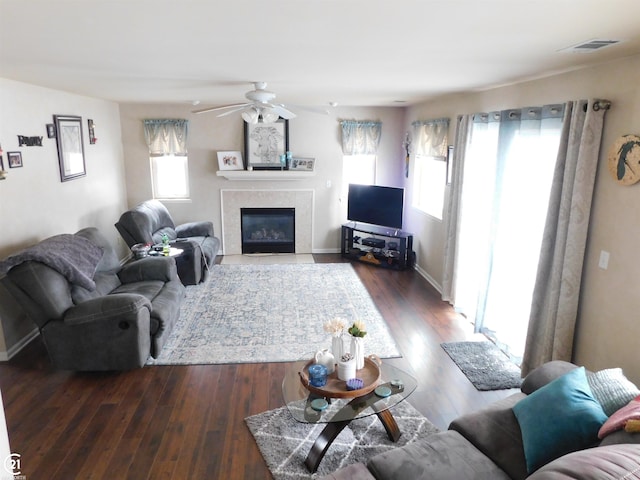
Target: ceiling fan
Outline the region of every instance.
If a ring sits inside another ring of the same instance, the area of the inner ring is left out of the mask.
[[[276,93],[266,90],[267,82],[253,82],[254,90],[247,92],[245,96],[249,102],[206,108],[194,111],[191,113],[200,114],[215,111],[228,110],[218,115],[218,117],[226,116],[242,110],[242,118],[248,123],[257,124],[260,117],[266,123],[272,123],[276,121],[281,117],[288,120],[296,117],[296,114],[287,109],[281,104],[270,103],[275,99]]]

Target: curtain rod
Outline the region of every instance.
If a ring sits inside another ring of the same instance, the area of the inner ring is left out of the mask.
[[[593,109],[594,111],[598,111],[602,109],[606,110],[610,109],[612,103],[608,100],[595,100],[593,105]]]

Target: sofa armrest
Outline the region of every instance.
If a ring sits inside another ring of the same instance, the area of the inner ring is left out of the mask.
[[[41,330],[42,337],[54,366],[59,369],[81,371],[125,370],[142,367],[146,363],[151,351],[150,316],[150,303],[145,297],[135,294],[114,294],[103,297],[89,300],[69,309],[65,314],[63,321],[50,321]]]
[[[177,278],[177,270],[175,260],[170,257],[157,256],[139,259],[127,264],[118,272],[118,276],[123,284],[135,282],[151,280],[163,281],[166,282]]]
[[[522,436],[519,424],[511,408],[526,396],[522,392],[517,392],[503,399],[498,400],[484,408],[469,414],[463,415],[453,420],[448,429],[458,432],[477,449],[489,458],[512,478],[526,478],[527,470],[522,441]]]
[[[126,321],[137,318],[139,311],[144,308],[151,310],[151,303],[144,296],[136,294],[113,294],[89,300],[69,309],[64,316],[64,323],[69,326],[86,324],[96,322],[101,322],[113,319],[120,321]]]
[[[578,366],[569,362],[559,360],[555,360],[546,363],[536,368],[527,375],[524,379],[521,386],[521,391],[526,394],[530,394],[554,380],[574,369]]]
[[[637,477],[640,467],[640,449],[635,445],[626,444],[622,445],[613,445],[582,450],[567,454],[543,466],[529,477],[530,480],[545,480],[568,479],[592,480],[611,479],[630,480]]]
[[[197,222],[191,222],[179,225],[175,228],[178,238],[185,238],[199,236],[214,236],[214,231],[212,222],[206,221],[199,221]]]

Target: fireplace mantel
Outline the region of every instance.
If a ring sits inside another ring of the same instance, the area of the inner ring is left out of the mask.
[[[291,180],[300,180],[314,177],[316,172],[312,171],[282,170],[255,170],[251,171],[243,170],[230,170],[226,171],[218,171],[215,175],[226,178],[227,180],[242,181],[250,181]]]

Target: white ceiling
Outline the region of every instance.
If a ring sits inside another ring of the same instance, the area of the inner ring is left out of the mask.
[[[277,102],[302,105],[325,105],[394,106],[410,104],[447,93],[480,90],[543,76],[640,53],[640,0],[226,0],[0,0],[0,77],[120,102],[189,103],[199,99],[203,106],[241,102],[254,81],[268,81],[268,89],[278,93]],[[558,50],[595,38],[621,39],[625,42],[588,54],[562,53]]]

